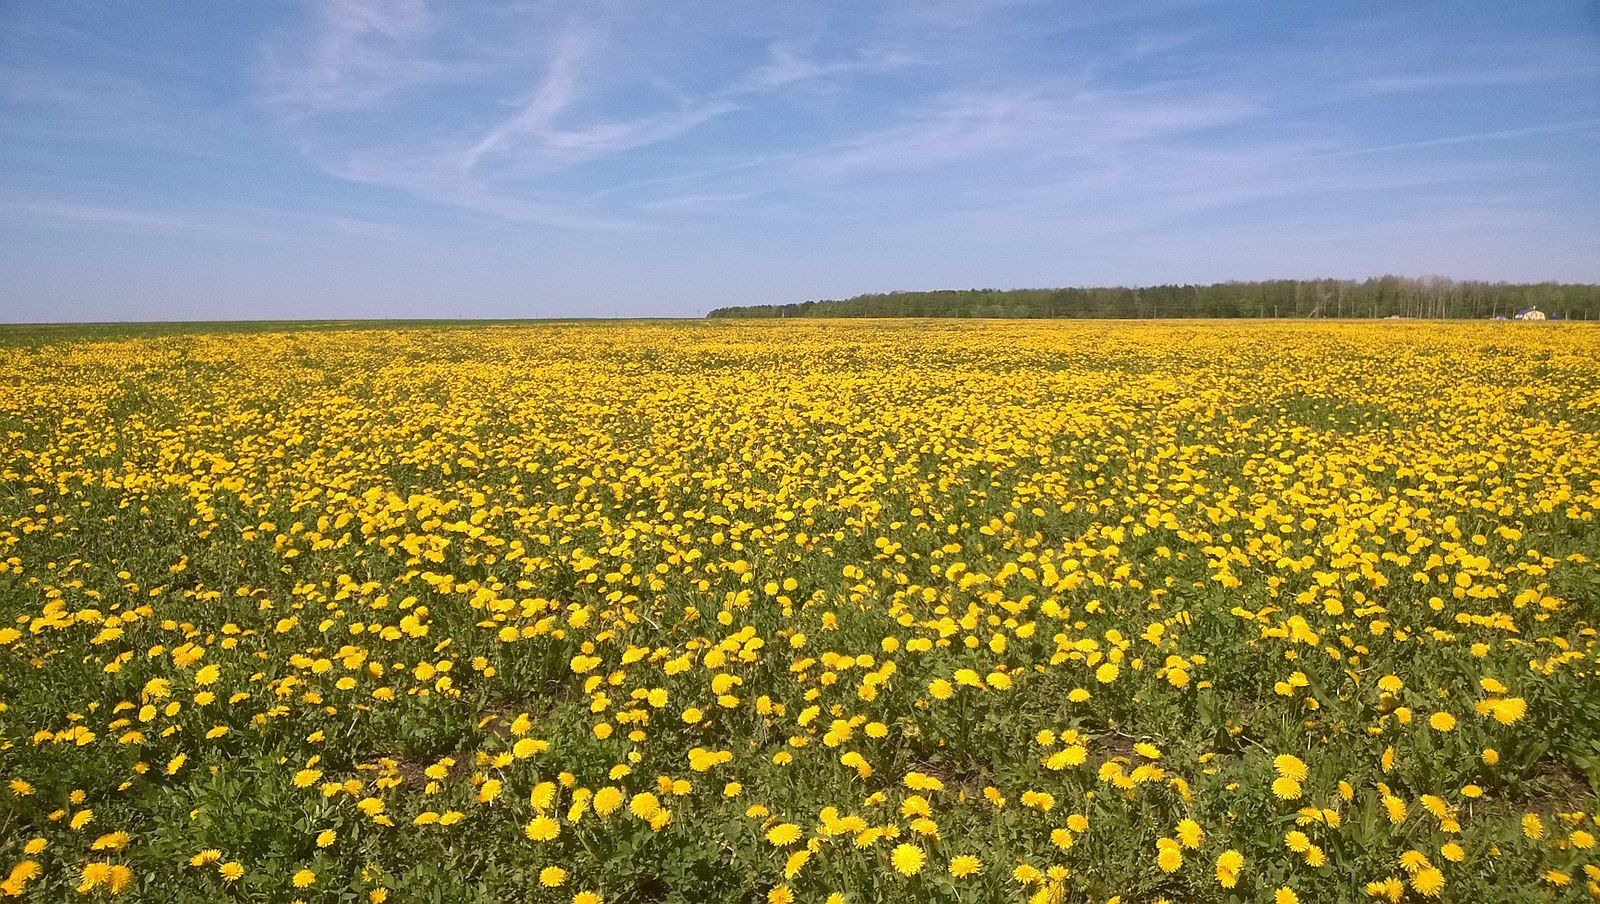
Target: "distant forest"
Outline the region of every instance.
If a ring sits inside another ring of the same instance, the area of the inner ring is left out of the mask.
[[[1411,278],[1386,276],[1364,280],[1281,280],[1190,285],[997,290],[987,289],[896,292],[790,304],[717,308],[707,315],[712,318],[938,317],[987,318],[1437,318],[1482,319],[1513,316],[1518,312],[1535,307],[1551,319],[1600,320],[1600,285],[1548,283],[1525,284],[1455,281],[1440,277]]]

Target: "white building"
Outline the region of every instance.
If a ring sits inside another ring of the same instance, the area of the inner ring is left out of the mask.
[[[1527,309],[1516,313],[1515,319],[1529,321],[1543,321],[1547,319],[1546,314],[1535,307],[1531,307]]]

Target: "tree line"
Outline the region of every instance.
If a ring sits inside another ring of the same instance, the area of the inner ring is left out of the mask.
[[[1600,285],[1554,283],[1516,284],[1500,282],[1456,281],[1441,277],[1414,278],[1385,276],[1363,280],[1286,280],[1136,287],[1076,287],[1048,289],[903,291],[778,305],[722,307],[709,312],[710,318],[871,317],[1046,318],[1434,318],[1477,319],[1508,318],[1533,307],[1552,319],[1600,320]]]

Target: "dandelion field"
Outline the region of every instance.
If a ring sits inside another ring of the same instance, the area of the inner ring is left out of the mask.
[[[1600,331],[1576,324],[725,322],[0,333],[0,894],[34,901],[613,902],[1550,901],[1600,897],[1600,643]]]

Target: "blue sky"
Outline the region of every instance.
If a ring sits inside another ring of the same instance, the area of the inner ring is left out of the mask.
[[[1492,279],[1600,281],[1600,2],[1026,2],[1002,0],[807,3],[352,0],[228,4],[8,0],[0,4],[0,321],[701,314],[712,305],[793,301],[892,289],[1124,284],[1394,273]]]

